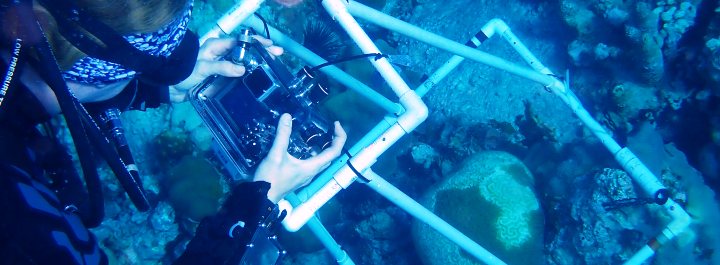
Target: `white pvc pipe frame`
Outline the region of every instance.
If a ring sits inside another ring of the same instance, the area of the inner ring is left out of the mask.
[[[446,65],[454,64],[443,71],[448,72],[462,61],[458,56],[471,59],[543,84],[563,100],[615,157],[618,161],[651,197],[664,188],[657,178],[647,168],[629,149],[621,147],[601,125],[591,116],[565,84],[553,76],[551,71],[541,63],[517,38],[503,21],[494,18],[481,29],[488,38],[499,33],[523,58],[536,72],[521,69],[511,63],[413,26],[353,1],[346,3],[339,0],[324,0],[323,5],[343,27],[360,47],[364,53],[381,53],[360,27],[348,11],[371,22],[456,54]],[[369,168],[381,154],[401,137],[413,130],[427,118],[427,108],[417,94],[411,90],[385,58],[379,60],[371,61],[399,98],[406,111],[399,116],[397,122],[373,143],[350,160],[361,171]],[[306,223],[318,209],[342,189],[346,188],[358,178],[347,165],[335,173],[333,179],[304,203],[292,210],[283,223],[288,230],[296,231]],[[683,208],[670,198],[663,206],[673,218],[661,234],[652,239],[624,264],[641,264],[653,255],[660,246],[689,227],[690,218]],[[201,38],[201,43],[208,39],[232,32],[246,18],[258,9],[265,0],[246,0],[241,2],[220,19],[215,27]],[[434,82],[424,84],[426,91]],[[407,32],[421,32],[425,34],[407,34]]]
[[[402,137],[412,131],[427,118],[428,109],[417,94],[409,87],[385,58],[374,60],[369,60],[387,82],[399,99],[399,103],[406,110],[397,117],[397,121],[372,143],[349,160],[357,170],[363,171],[373,165],[379,156]],[[349,166],[345,165],[333,174],[333,179],[324,185],[321,189],[302,204],[291,210],[283,222],[287,230],[296,231],[313,216],[315,212],[337,194],[341,190],[346,188],[355,181],[358,177]],[[354,19],[347,10],[346,4],[339,0],[326,0],[321,3],[330,14],[348,33],[361,49],[363,53],[380,53],[379,50]]]

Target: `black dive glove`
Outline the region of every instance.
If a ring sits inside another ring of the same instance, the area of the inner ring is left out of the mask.
[[[245,250],[259,223],[278,216],[277,205],[271,202],[267,197],[267,193],[270,187],[269,183],[261,181],[243,183],[234,188],[232,192],[216,215],[204,218],[198,227],[195,236],[189,243],[184,253],[174,264],[237,264]]]

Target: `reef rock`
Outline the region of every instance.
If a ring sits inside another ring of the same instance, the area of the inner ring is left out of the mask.
[[[547,137],[565,143],[573,141],[579,128],[579,122],[559,98],[546,91],[542,85],[467,59],[465,62],[428,92],[423,99],[431,111],[431,116],[442,114],[451,118],[457,118],[460,126],[470,126],[480,124],[494,124],[511,125],[516,132],[519,128],[515,122],[518,116],[523,116],[527,107],[531,107],[537,115],[536,119],[541,126],[551,128]],[[558,41],[556,37],[562,29],[557,17],[551,17],[551,4],[540,1],[459,0],[455,1],[421,1],[413,9],[405,20],[424,29],[464,44],[489,21],[494,18],[503,19],[518,37],[538,59],[557,74],[564,75],[565,70],[564,51],[565,44]],[[401,54],[406,54],[418,62],[410,66],[407,70],[430,75],[450,58],[451,54],[434,47],[397,35],[390,35],[388,42],[392,45],[397,44],[397,51]],[[529,67],[511,46],[497,35],[482,44],[479,49],[524,67]],[[477,6],[496,7],[503,8],[473,8]]]
[[[540,264],[544,261],[542,257],[543,239],[542,229],[544,217],[533,188],[534,180],[528,169],[515,156],[502,152],[483,152],[468,158],[460,169],[438,185],[427,192],[421,201],[426,207],[502,260],[510,264]],[[445,264],[478,264],[478,261],[455,244],[424,223],[416,221],[413,226],[414,241],[421,258],[426,265]]]

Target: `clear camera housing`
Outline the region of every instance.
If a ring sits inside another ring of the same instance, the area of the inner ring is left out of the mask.
[[[292,75],[285,64],[279,59],[269,54],[263,46],[251,37],[247,31],[238,38],[238,45],[228,56],[228,60],[245,65],[246,71],[244,76],[235,78],[219,76],[210,77],[190,91],[190,100],[213,135],[217,145],[219,157],[223,160],[234,179],[249,179],[257,166],[267,154],[273,142],[280,114],[287,113],[293,115],[293,126],[288,152],[295,157],[303,159],[320,152],[332,142],[331,124],[319,112],[316,106],[327,94],[325,89],[317,83],[316,79],[308,68],[301,69],[296,75]]]

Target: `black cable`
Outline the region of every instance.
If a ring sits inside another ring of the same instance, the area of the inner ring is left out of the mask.
[[[384,54],[378,53],[370,53],[368,54],[364,54],[351,56],[333,61],[329,61],[327,62],[311,68],[308,70],[311,72],[315,72],[319,69],[327,66],[336,64],[357,59],[371,57],[375,57],[374,60],[378,60],[382,58],[387,58],[388,56]]]
[[[255,12],[254,15],[256,15],[262,22],[264,27],[265,35],[266,33],[266,37],[269,41],[271,39],[270,36],[269,28],[267,23],[266,19],[259,14],[260,13]]]
[[[371,181],[371,180],[366,177],[361,173],[350,163],[350,159],[353,157],[347,149],[343,148],[343,152],[348,156],[348,159],[347,164],[351,170],[355,173],[357,177],[361,179],[367,183]]]
[[[655,199],[647,198],[623,198],[625,199],[620,199],[602,203],[603,208],[607,211],[614,210],[626,207],[638,206],[643,205],[651,204],[655,203]]]

